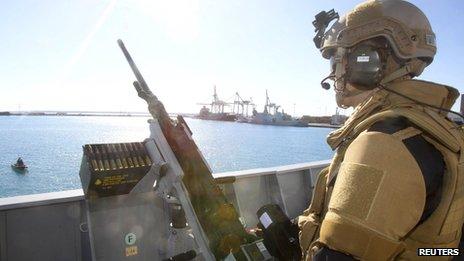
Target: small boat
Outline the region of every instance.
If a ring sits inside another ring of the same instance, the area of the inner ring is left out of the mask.
[[[28,167],[25,165],[11,164],[11,168],[16,171],[19,172],[24,172],[26,171]]]

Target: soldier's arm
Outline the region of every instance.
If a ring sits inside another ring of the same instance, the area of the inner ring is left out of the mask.
[[[373,131],[362,133],[349,147],[339,172],[329,205],[329,210],[322,223],[319,242],[331,249],[361,259],[389,259],[403,249],[401,239],[418,224],[422,216],[426,200],[426,188],[424,178],[417,161],[400,138],[387,133]]]

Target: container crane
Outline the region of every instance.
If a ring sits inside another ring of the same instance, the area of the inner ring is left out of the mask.
[[[211,103],[197,103],[197,105],[210,106],[210,111],[213,113],[224,113],[224,107],[229,105],[225,102],[219,99],[218,95],[217,94],[216,87],[214,84],[214,89],[213,98]]]
[[[255,107],[255,105],[253,102],[251,96],[249,100],[245,100],[240,96],[238,92],[236,92],[235,95],[235,99],[233,105],[233,112],[237,114],[244,115],[244,113],[247,118],[249,115],[249,106]],[[237,108],[237,113],[235,110],[236,106]]]

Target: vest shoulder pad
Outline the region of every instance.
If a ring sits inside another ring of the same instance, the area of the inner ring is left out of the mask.
[[[361,259],[387,259],[397,251],[401,244],[400,240],[416,226],[423,212],[426,197],[425,186],[420,169],[414,158],[400,139],[392,135],[379,132],[363,132],[349,145],[339,171],[331,197],[328,211],[321,225],[320,241],[332,249],[347,253]]]

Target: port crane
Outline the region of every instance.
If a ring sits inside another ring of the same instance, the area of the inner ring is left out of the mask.
[[[268,95],[268,91],[266,88],[266,102],[264,108],[264,113],[268,113],[272,114],[273,111],[274,116],[278,111],[278,110],[281,106],[271,102]]]
[[[213,99],[211,103],[197,103],[197,105],[210,106],[210,111],[213,113],[224,113],[224,107],[229,105],[230,104],[219,99],[218,95],[217,94],[216,87],[214,84],[214,88]]]
[[[255,107],[255,105],[253,102],[251,96],[249,100],[245,100],[240,96],[238,92],[236,92],[235,95],[235,99],[233,103],[233,111],[235,114],[244,115],[247,117],[249,116],[249,106]]]

